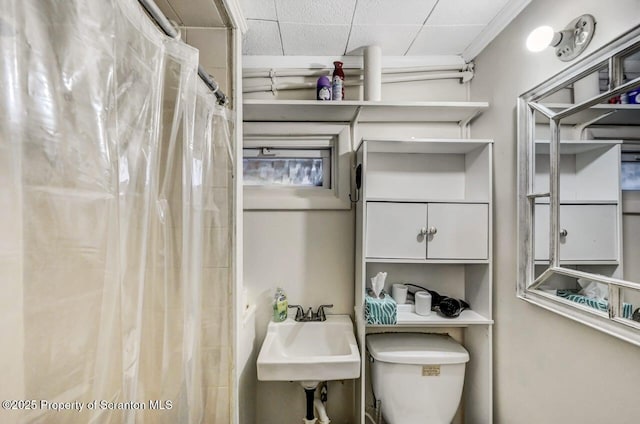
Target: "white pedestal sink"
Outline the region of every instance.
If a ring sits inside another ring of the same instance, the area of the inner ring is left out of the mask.
[[[314,387],[319,381],[353,379],[360,377],[360,356],[354,333],[352,321],[348,315],[328,315],[326,321],[320,322],[296,322],[291,317],[280,323],[270,322],[265,339],[262,345],[257,361],[257,369],[258,379],[262,381],[299,381],[306,387]]]

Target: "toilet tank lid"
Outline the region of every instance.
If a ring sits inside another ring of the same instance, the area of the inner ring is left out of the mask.
[[[401,364],[457,364],[469,362],[469,355],[466,349],[450,337],[446,335],[406,333],[369,334],[366,339],[367,349],[376,361]]]

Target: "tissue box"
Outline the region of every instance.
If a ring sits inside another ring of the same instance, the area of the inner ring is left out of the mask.
[[[380,299],[373,297],[368,294],[365,297],[365,317],[367,324],[374,325],[393,325],[397,323],[397,305],[394,299],[388,294],[383,291]]]

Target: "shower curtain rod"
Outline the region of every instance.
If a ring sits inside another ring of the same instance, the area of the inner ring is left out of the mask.
[[[155,22],[163,31],[167,35],[172,38],[177,38],[179,33],[155,3],[154,0],[138,0],[141,5]],[[198,67],[198,74],[205,84],[215,95],[220,105],[226,105],[228,102],[228,98],[220,88],[218,84],[206,71],[200,64]]]

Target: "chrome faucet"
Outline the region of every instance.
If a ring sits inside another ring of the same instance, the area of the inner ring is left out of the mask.
[[[333,308],[333,304],[324,304],[319,306],[316,315],[316,321],[325,321],[326,317],[324,309],[327,308]]]
[[[332,308],[333,304],[328,305],[320,305],[316,313],[315,314],[310,306],[306,313],[301,305],[289,305],[288,308],[296,308],[295,321],[299,322],[326,321],[325,308]]]
[[[295,321],[302,322],[300,321],[305,321],[305,315],[303,309],[301,305],[288,305],[288,308],[294,308],[298,309],[296,311]]]

